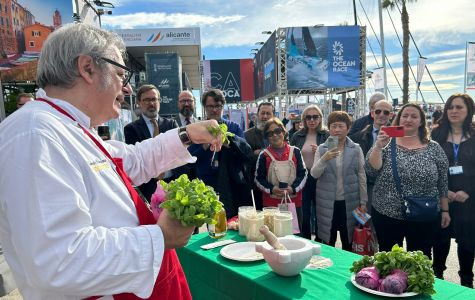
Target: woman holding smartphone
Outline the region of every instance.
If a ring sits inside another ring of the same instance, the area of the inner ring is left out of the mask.
[[[434,256],[433,266],[435,275],[443,280],[443,272],[446,268],[446,261],[450,248],[450,239],[454,234],[458,245],[457,250],[459,262],[461,285],[473,288],[473,269],[475,253],[475,140],[475,132],[472,121],[474,110],[474,100],[467,94],[454,94],[447,99],[442,116],[439,120],[439,125],[432,133],[433,139],[439,143],[444,151],[449,161],[448,194],[450,214],[453,219],[449,228],[438,230],[434,240],[433,252]]]
[[[360,206],[361,211],[366,212],[367,193],[366,178],[363,153],[360,146],[347,137],[351,122],[349,115],[342,111],[334,111],[328,117],[328,126],[330,134],[326,142],[320,145],[315,153],[314,163],[311,169],[311,175],[318,180],[316,192],[316,206],[318,230],[318,237],[328,245],[335,246],[337,231],[339,231],[343,249],[350,252],[353,232],[357,222],[351,212]]]
[[[372,210],[371,214],[378,237],[380,251],[390,251],[394,244],[402,245],[405,237],[408,251],[421,250],[426,256],[431,257],[431,240],[435,226],[447,227],[451,221],[448,213],[447,182],[448,160],[439,144],[429,139],[425,116],[422,110],[418,105],[409,103],[403,106],[393,122],[393,126],[404,126],[405,137],[396,137],[396,152],[397,170],[400,178],[402,189],[405,195],[437,197],[442,213],[442,218],[440,222],[432,221],[408,221],[405,215],[406,207],[402,198],[396,187],[391,164],[391,147],[387,147],[391,138],[384,130],[380,130],[376,142],[367,154],[366,169],[368,175],[376,178],[373,191]]]
[[[301,222],[302,220],[302,190],[305,185],[307,177],[307,171],[300,150],[297,148],[289,145],[285,140],[287,133],[284,126],[280,120],[274,117],[265,122],[264,131],[265,136],[268,140],[269,146],[260,153],[257,160],[255,178],[255,182],[257,186],[262,192],[263,205],[266,206],[276,207],[281,203],[282,199],[288,195],[295,204],[297,216],[299,221],[299,227],[302,228]]]

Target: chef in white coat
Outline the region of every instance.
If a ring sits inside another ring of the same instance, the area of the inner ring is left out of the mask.
[[[105,295],[103,299],[112,299],[111,294],[130,293],[145,298],[150,296],[168,250],[185,246],[194,228],[185,228],[164,212],[156,223],[145,225],[140,216],[149,214],[137,203],[120,165],[136,186],[165,171],[196,160],[186,151],[189,143],[210,143],[213,149],[221,149],[220,137],[216,138],[209,134],[207,126],[219,126],[214,120],[191,124],[179,130],[175,129],[135,145],[129,145],[116,141],[103,142],[91,128],[119,116],[123,93],[130,89],[124,63],[125,45],[118,35],[95,27],[79,23],[66,25],[50,34],[42,50],[38,65],[37,83],[40,88],[35,101],[14,113],[0,125],[0,239],[6,259],[13,273],[17,285],[24,299],[81,299],[96,295]]]

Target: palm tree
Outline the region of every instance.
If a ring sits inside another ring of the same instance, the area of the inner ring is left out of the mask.
[[[409,99],[409,40],[410,36],[409,25],[409,17],[406,6],[406,2],[413,2],[418,0],[383,0],[382,4],[383,8],[391,7],[391,9],[395,7],[399,2],[402,7],[401,15],[401,19],[403,35],[402,57],[403,75],[403,102],[404,104],[408,103]]]

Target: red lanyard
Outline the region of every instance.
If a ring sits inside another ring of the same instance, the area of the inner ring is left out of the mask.
[[[117,173],[122,180],[126,187],[135,205],[140,225],[150,224],[154,224],[156,223],[150,210],[145,204],[133,187],[130,179],[126,173],[123,168],[123,162],[122,158],[113,158],[110,154],[104,147],[88,130],[78,123],[79,126],[83,131],[106,156],[108,158],[112,161],[116,168]],[[44,102],[48,104],[58,111],[72,120],[77,122],[70,114],[60,107],[52,102],[43,98],[39,98],[36,100]]]

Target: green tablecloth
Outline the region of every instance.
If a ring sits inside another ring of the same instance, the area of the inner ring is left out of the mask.
[[[355,288],[350,280],[351,273],[349,269],[353,261],[360,259],[358,255],[328,246],[322,245],[321,252],[322,256],[329,258],[333,261],[333,266],[326,269],[309,270],[305,269],[300,275],[293,277],[282,277],[274,273],[264,260],[256,262],[238,262],[226,259],[219,254],[221,247],[205,251],[200,246],[215,241],[203,233],[193,236],[186,247],[177,251],[191,290],[193,299],[198,300],[263,299],[277,300],[282,299],[329,299],[333,300],[344,299],[382,299],[382,297],[372,295]],[[436,294],[431,297],[414,296],[408,299],[475,299],[475,291],[455,284],[440,280],[436,280],[435,286]],[[229,231],[225,239],[233,239],[239,242],[246,240],[233,231]]]

